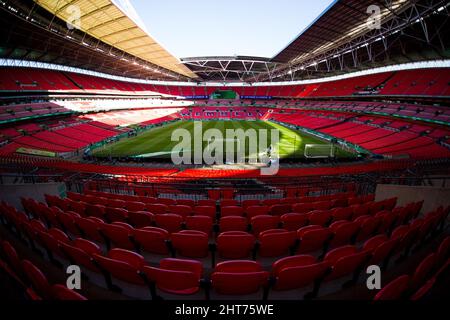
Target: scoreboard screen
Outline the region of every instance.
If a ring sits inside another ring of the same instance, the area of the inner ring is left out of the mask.
[[[213,99],[236,99],[237,97],[237,93],[231,90],[218,90],[213,93],[211,97]]]

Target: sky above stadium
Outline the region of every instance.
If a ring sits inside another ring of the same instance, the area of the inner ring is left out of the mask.
[[[197,0],[130,0],[146,29],[155,39],[174,55],[179,58],[203,56],[226,56],[243,55],[265,57],[272,57],[282,50],[322,13],[334,0]]]

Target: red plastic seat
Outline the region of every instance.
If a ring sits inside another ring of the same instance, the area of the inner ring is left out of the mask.
[[[194,208],[194,215],[199,216],[207,216],[212,218],[213,219],[217,218],[216,217],[216,208],[213,206],[197,206],[195,207]]]
[[[146,210],[144,211],[147,211],[155,215],[159,215],[168,213],[169,212],[169,208],[167,205],[159,203],[154,203],[150,204],[146,204]]]
[[[325,246],[332,236],[332,232],[329,228],[325,228],[315,225],[311,225],[313,226],[308,226],[301,228],[297,231],[297,236],[299,240],[299,246],[296,253],[300,254],[313,252],[319,250],[323,250]]]
[[[51,288],[49,283],[46,277],[39,268],[38,268],[31,262],[27,260],[22,260],[22,269],[27,278],[30,282],[34,290],[42,297],[47,300],[51,299],[52,295],[51,292]]]
[[[85,213],[87,217],[97,217],[103,219],[105,218],[105,215],[106,207],[102,205],[96,204],[92,204],[88,203],[87,205],[86,203]]]
[[[178,295],[191,295],[197,293],[200,289],[200,282],[203,271],[203,268],[201,262],[197,261],[170,258],[161,260],[159,268],[144,266],[143,271],[149,281],[155,283],[157,288],[163,292]]]
[[[209,239],[208,234],[201,231],[189,230],[183,230],[176,233],[172,233],[171,238],[171,242],[174,249],[176,253],[184,257],[193,258],[203,258],[208,256],[209,252]]]
[[[221,210],[221,217],[236,216],[244,216],[244,209],[241,207],[235,206],[231,206],[229,207],[222,207]]]
[[[293,213],[288,213],[281,216],[281,221],[284,229],[285,229],[289,231],[296,231],[302,227],[303,227],[308,224],[309,215],[307,214]]]
[[[180,215],[185,218],[186,217],[190,216],[194,213],[192,207],[183,205],[170,205],[169,207],[169,211],[172,213],[179,215]]]
[[[302,288],[309,285],[314,284],[315,281],[323,277],[330,268],[329,264],[326,262],[318,262],[315,257],[306,255],[300,255],[283,258],[277,261],[272,265],[272,274],[276,280],[272,290],[281,291]]]
[[[250,223],[252,228],[252,230],[255,235],[259,235],[260,232],[272,229],[277,229],[280,222],[280,217],[278,216],[257,216],[252,218]]]
[[[326,254],[323,261],[327,262],[332,266],[331,272],[325,279],[325,281],[328,281],[340,278],[344,276],[350,275],[354,275],[363,265],[366,261],[369,254],[368,252],[364,251],[359,252],[355,246],[344,246],[330,251]]]
[[[200,199],[202,200],[198,200],[197,203],[198,206],[205,206],[214,207],[215,209],[216,205],[216,201],[211,199]]]
[[[88,299],[87,298],[78,293],[73,290],[69,289],[65,286],[61,285],[53,285],[51,289],[53,299],[57,300],[66,301],[85,301]]]
[[[148,252],[156,254],[165,255],[169,254],[169,250],[167,246],[167,242],[170,237],[169,232],[163,229],[154,227],[145,227],[145,228],[133,230],[133,236],[135,241],[140,249]]]
[[[333,232],[333,237],[330,243],[330,247],[335,248],[339,246],[349,244],[353,244],[360,229],[360,226],[358,222],[339,221],[334,223],[329,227]]]
[[[157,226],[166,230],[170,232],[170,233],[177,232],[181,230],[181,226],[183,221],[183,217],[181,215],[173,214],[159,214],[155,215],[155,222]]]
[[[262,257],[278,257],[284,255],[288,255],[290,249],[292,249],[296,241],[296,235],[297,235],[295,231],[289,231],[282,229],[274,229],[261,232],[258,237],[259,242],[260,246],[259,247],[258,254]]]
[[[348,221],[349,220],[350,220],[353,214],[353,211],[351,207],[339,207],[341,208],[336,208],[331,211],[332,219],[333,222],[344,220]]]
[[[437,265],[441,265],[449,258],[450,254],[450,236],[449,236],[443,240],[440,245],[437,252],[437,258],[436,256]]]
[[[194,200],[186,199],[179,199],[178,201],[177,199],[177,204],[180,205],[190,206],[192,208],[196,207],[194,206],[196,205]]]
[[[248,199],[250,200],[246,200],[242,201],[242,207],[243,207],[245,211],[246,209],[247,211],[248,207],[255,206],[260,206],[261,202],[260,200],[256,199]]]
[[[106,220],[112,223],[113,222],[127,222],[128,220],[128,212],[126,209],[120,208],[107,207],[105,210],[105,216]]]
[[[220,201],[220,206],[222,207],[239,206],[239,202],[237,200],[231,199],[225,199]]]
[[[247,231],[248,226],[248,222],[246,218],[237,216],[230,216],[226,217],[220,218],[219,223],[219,228],[220,232],[235,231]]]
[[[313,210],[313,209],[310,203],[297,203],[292,205],[292,211],[296,213],[307,213]]]
[[[103,224],[99,227],[102,233],[110,242],[112,244],[116,247],[130,250],[134,249],[134,244],[130,239],[133,229],[130,225],[114,223],[112,224]]]
[[[270,207],[270,214],[273,215],[280,216],[287,213],[291,212],[292,210],[291,204],[275,204]]]
[[[9,242],[3,240],[2,245],[2,250],[5,256],[7,262],[12,269],[16,272],[20,273],[22,269],[21,261],[15,249]]]
[[[330,211],[323,211],[317,210],[309,213],[309,222],[312,226],[313,225],[327,226],[328,224],[331,220],[331,215]]]
[[[268,215],[269,213],[269,207],[267,206],[250,206],[245,209],[247,219],[251,220],[253,217],[261,215]]]
[[[397,300],[401,299],[403,294],[408,290],[409,286],[410,277],[408,275],[404,275],[399,277],[392,281],[379,291],[374,298],[374,300],[378,301],[385,300]]]
[[[360,224],[360,229],[357,236],[356,241],[357,242],[359,242],[364,241],[368,239],[376,233],[381,223],[381,219],[379,218],[372,217],[368,216],[370,217],[359,217],[354,221]]]
[[[104,237],[100,234],[99,230],[101,222],[93,218],[89,218],[75,217],[75,220],[76,224],[81,231],[82,235],[93,241],[100,242],[100,243],[104,242]]]
[[[97,272],[101,271],[97,267],[93,262],[92,256],[95,254],[101,254],[101,250],[99,246],[94,243],[84,239],[76,239],[70,243],[61,243],[60,245],[62,251],[71,262],[75,264],[86,268],[92,271]]]
[[[169,198],[159,198],[158,201],[159,204],[162,204],[167,206],[176,205],[176,200]]]
[[[269,272],[263,271],[260,265],[254,261],[228,261],[226,262],[218,263],[214,271],[211,276],[211,284],[214,291],[222,295],[246,295],[255,293],[267,286],[269,277]]]
[[[139,202],[136,201],[132,202],[127,202],[126,205],[126,209],[129,211],[144,211],[146,207],[146,204],[142,202]]]
[[[106,257],[98,254],[94,254],[93,257],[102,270],[106,271],[108,273],[113,277],[126,282],[133,284],[140,285],[144,285],[145,283],[141,276],[139,275],[139,271],[143,269],[146,264],[142,256],[134,252],[122,249],[113,249],[108,252],[108,256]]]
[[[80,231],[76,224],[75,219],[75,217],[81,217],[77,214],[73,214],[64,212],[59,213],[56,218],[58,219],[60,225],[66,233],[69,233],[76,236],[80,235]]]
[[[145,211],[129,211],[128,214],[128,221],[136,228],[143,228],[149,226],[151,226],[154,220],[154,215],[149,212]]]
[[[416,290],[426,282],[429,278],[436,265],[436,261],[437,255],[433,253],[429,255],[419,264],[411,278],[410,285],[411,290]]]
[[[213,220],[211,217],[205,216],[190,216],[185,218],[186,224],[186,228],[189,230],[195,230],[204,232],[209,235],[212,233],[213,225]]]
[[[231,231],[225,232],[219,234],[216,240],[218,254],[223,258],[230,259],[237,259],[248,258],[254,248],[256,240],[254,236],[245,232],[239,231]]]
[[[261,205],[269,206],[269,207],[273,205],[278,204],[280,203],[280,199],[266,199],[261,202],[263,204]]]

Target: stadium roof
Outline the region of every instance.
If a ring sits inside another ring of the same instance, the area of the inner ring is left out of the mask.
[[[115,3],[110,0],[34,0],[38,4],[61,19],[70,22],[76,27],[99,40],[123,51],[164,68],[189,77],[195,78],[195,75],[157,42],[131,18],[120,9]],[[74,19],[74,10],[70,8],[77,8],[80,13],[80,19]]]

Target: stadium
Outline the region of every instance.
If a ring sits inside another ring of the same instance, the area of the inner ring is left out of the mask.
[[[245,55],[177,57],[151,36],[128,0],[0,0],[0,196],[0,294],[2,301],[115,300],[190,301],[255,301],[271,305],[280,301],[385,301],[449,301],[450,232],[448,216],[450,212],[450,49],[449,2],[445,0],[335,0],[301,32],[272,58]],[[181,30],[182,22],[172,21]]]

